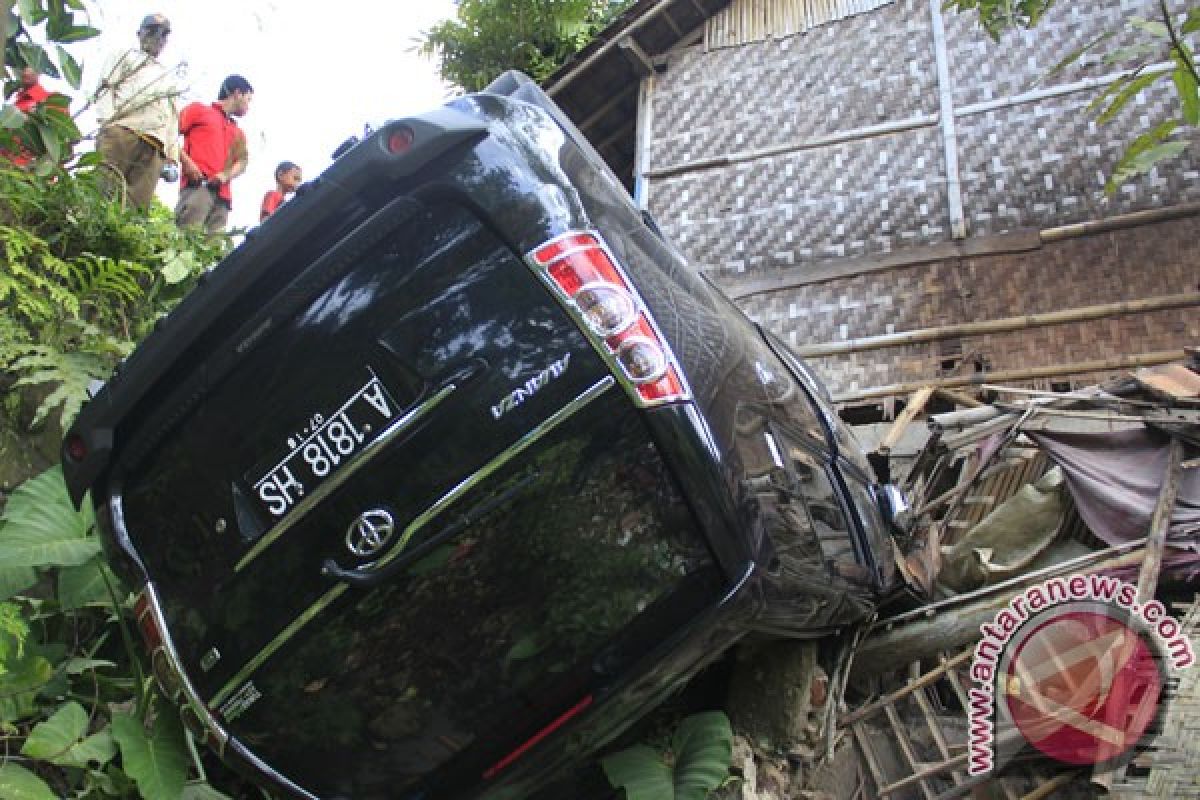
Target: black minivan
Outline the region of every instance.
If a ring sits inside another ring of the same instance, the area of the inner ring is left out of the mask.
[[[241,244],[125,363],[81,413],[63,443],[64,473],[77,504],[90,489],[111,560],[139,593],[138,618],[159,681],[195,735],[231,764],[277,790],[298,798],[521,798],[576,765],[750,631],[789,637],[824,637],[865,618],[896,581],[892,545],[868,464],[807,367],[729,302],[668,244],[562,112],[527,77],[509,72],[490,87],[434,111],[389,123],[352,148]]]

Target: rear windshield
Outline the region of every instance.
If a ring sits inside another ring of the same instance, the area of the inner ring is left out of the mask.
[[[493,511],[411,567],[405,576],[324,614],[304,644],[281,652],[254,680],[254,691],[264,696],[232,724],[232,731],[284,774],[318,793],[352,793],[355,797],[396,796],[395,791],[440,770],[431,780],[477,782],[498,757],[607,681],[615,680],[637,659],[715,599],[719,589],[709,552],[640,417],[615,388],[585,408],[519,465],[463,502],[463,508],[496,506]],[[316,764],[310,755],[317,750],[326,755]],[[633,621],[640,641],[630,640]]]

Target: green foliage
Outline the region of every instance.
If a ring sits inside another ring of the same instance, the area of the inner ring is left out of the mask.
[[[9,762],[0,768],[0,798],[77,797],[90,799],[143,797],[149,800],[188,797],[228,800],[202,781],[186,785],[191,769],[190,753],[176,712],[149,687],[141,654],[129,646],[133,599],[102,561],[90,507],[78,513],[70,503],[60,469],[56,467],[23,484],[11,495],[0,519],[0,563],[33,571],[38,578],[25,587],[29,591],[0,604],[0,723],[7,731],[7,747],[25,758],[21,766]]]
[[[683,719],[674,732],[670,750],[665,758],[656,750],[643,744],[609,755],[602,760],[602,766],[610,783],[615,787],[624,789],[627,800],[702,800],[727,780],[732,756],[732,731],[726,714],[720,711],[699,713]]]
[[[631,4],[632,0],[460,0],[456,5],[456,18],[440,23],[424,34],[419,46],[420,53],[438,57],[442,78],[469,91],[479,91],[505,70],[518,69],[538,80],[545,78],[588,43],[598,32]]]
[[[1013,28],[1033,28],[1054,3],[1056,0],[944,0],[943,9],[955,9],[960,12],[973,11],[978,13],[980,23],[991,36],[998,39],[1003,32]]]
[[[19,0],[15,4],[10,0],[0,5],[0,30],[6,43],[5,52],[6,97],[16,91],[21,70],[28,66],[45,75],[64,79],[75,91],[81,87],[82,67],[62,45],[80,42],[98,35],[99,31],[88,23],[83,5],[77,0]],[[24,114],[8,106],[0,116],[0,147],[10,152],[26,151],[35,158],[32,169],[37,174],[48,175],[59,165],[72,159],[74,144],[82,138],[68,110],[69,98],[55,93],[46,102],[29,114]]]
[[[146,214],[125,209],[107,198],[92,168],[58,173],[52,181],[23,170],[0,168],[0,246],[4,256],[0,264],[0,371],[9,370],[16,378],[15,387],[45,387],[32,425],[39,426],[56,410],[60,425],[66,426],[86,399],[89,385],[105,378],[161,316],[189,291],[202,273],[224,253],[225,243],[208,239],[196,231],[179,231],[167,209],[157,204]]]
[[[1132,43],[1102,52],[1102,46],[1116,39],[1118,31],[1108,31],[1067,55],[1048,74],[1058,74],[1090,53],[1096,54],[1103,65],[1125,67],[1120,77],[1104,89],[1089,106],[1101,124],[1117,118],[1142,91],[1173,91],[1179,104],[1176,116],[1140,134],[1128,145],[1106,182],[1106,191],[1111,195],[1124,183],[1148,172],[1160,163],[1179,156],[1189,145],[1184,137],[1168,139],[1200,124],[1200,79],[1195,62],[1195,44],[1188,38],[1200,30],[1200,6],[1193,6],[1182,14],[1172,12],[1165,0],[1158,0],[1159,17],[1152,20],[1131,16],[1124,25],[1126,36]],[[945,0],[944,8],[978,13],[981,24],[995,40],[1012,28],[1033,28],[1056,0]],[[1161,61],[1173,67],[1165,72],[1150,68]]]

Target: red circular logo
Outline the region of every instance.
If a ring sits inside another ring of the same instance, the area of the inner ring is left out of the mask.
[[[1052,759],[1072,765],[1100,765],[1129,754],[1146,733],[1157,714],[1164,685],[1158,659],[1142,635],[1122,621],[1098,611],[1071,610],[1058,614],[1033,628],[1015,648],[1006,670],[1000,674],[998,691],[1005,697],[1011,718],[1025,740]]]

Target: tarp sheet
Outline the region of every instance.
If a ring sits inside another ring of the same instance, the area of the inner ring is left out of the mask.
[[[1106,433],[1044,433],[1026,432],[1064,471],[1066,483],[1083,521],[1096,536],[1112,547],[1148,535],[1152,514],[1163,487],[1168,455],[1169,438],[1148,428]],[[1200,469],[1183,469],[1167,540],[1170,545],[1200,554]],[[1183,461],[1197,458],[1197,449],[1184,444]]]

